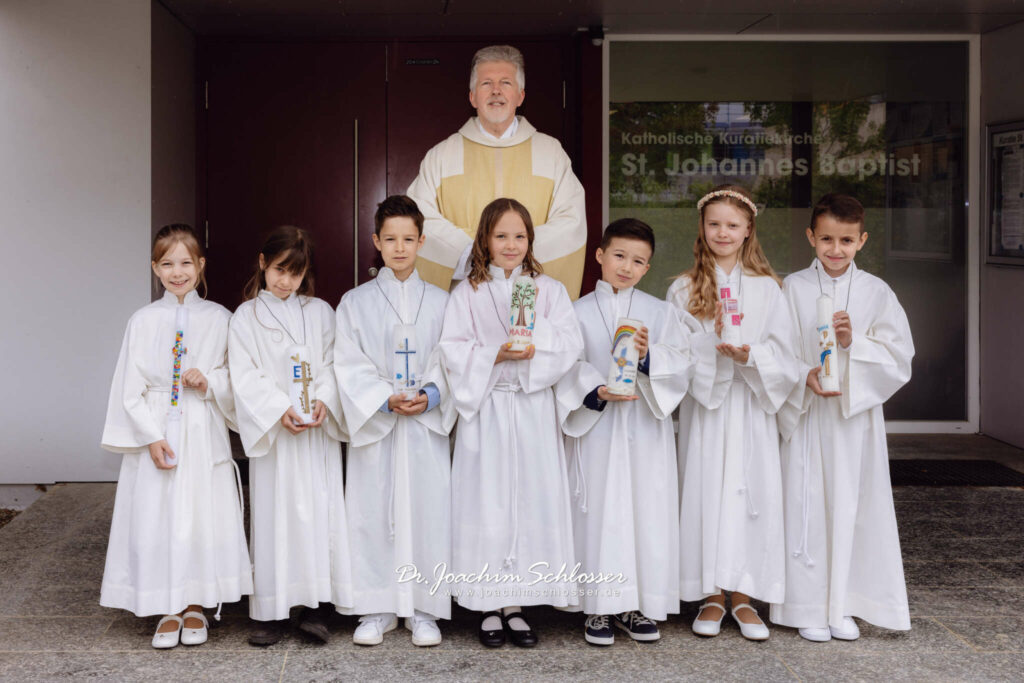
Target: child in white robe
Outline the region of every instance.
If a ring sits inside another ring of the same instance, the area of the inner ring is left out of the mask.
[[[569,576],[574,564],[569,492],[552,386],[573,366],[584,345],[567,291],[558,281],[543,275],[532,251],[534,234],[529,212],[515,199],[496,199],[484,208],[473,247],[469,277],[455,288],[449,300],[440,344],[451,390],[460,419],[456,433],[452,477],[452,576],[449,585],[461,606],[483,612],[479,636],[483,645],[500,647],[507,638],[520,647],[535,646],[537,639],[524,618],[519,605],[576,605],[575,583]],[[524,351],[510,349],[510,310],[514,283],[521,274],[533,276],[536,285],[535,312],[532,342]]]
[[[583,357],[557,385],[556,394],[567,453],[570,484],[574,493],[573,516],[576,557],[584,580],[579,583],[581,608],[588,615],[584,631],[585,641],[597,645],[612,645],[615,626],[637,641],[655,641],[660,637],[656,622],[679,610],[679,520],[676,444],[671,415],[687,391],[692,367],[685,347],[687,334],[673,305],[634,288],[649,269],[655,241],[653,229],[637,219],[623,218],[608,225],[595,255],[603,274],[595,290],[573,304],[586,343]],[[612,393],[607,386],[620,317],[643,322],[634,339],[639,359],[632,395]]]
[[[230,323],[229,356],[242,443],[249,462],[249,482],[254,593],[250,599],[250,616],[256,623],[248,639],[252,645],[266,646],[280,641],[292,606],[302,605],[298,628],[324,643],[329,639],[328,620],[332,606],[351,606],[351,572],[344,501],[341,444],[343,437],[340,405],[333,369],[334,311],[326,302],[313,296],[313,250],[307,232],[292,226],[282,226],[271,233],[259,253],[257,269],[246,289],[247,300],[238,307]],[[290,398],[291,385],[303,381],[312,394],[301,394],[312,420],[307,422]],[[308,362],[308,371],[295,372],[295,363]]]
[[[693,405],[679,411],[682,419],[689,414],[690,424],[679,424],[679,459],[683,470],[681,500],[681,593],[683,601],[705,600],[692,626],[695,634],[716,636],[726,612],[724,591],[732,591],[732,615],[746,639],[767,640],[770,632],[748,600],[752,597],[770,603],[782,602],[785,588],[782,489],[776,414],[798,380],[789,314],[777,277],[765,257],[755,234],[756,206],[744,188],[727,184],[716,188],[697,201],[702,225],[694,248],[695,264],[669,287],[668,298],[678,307],[691,330],[690,347],[695,367],[690,389]],[[739,323],[740,344],[723,343],[724,324]]]
[[[197,237],[189,226],[177,224],[163,227],[155,237],[151,265],[165,290],[163,297],[139,310],[130,318],[112,383],[102,441],[103,448],[124,455],[119,476],[100,598],[102,606],[125,609],[139,616],[162,614],[151,644],[158,649],[201,644],[208,639],[208,623],[201,610],[236,601],[253,590],[244,532],[240,490],[227,432],[234,410],[226,358],[229,312],[221,306],[198,297],[196,287],[205,287],[205,263]]]
[[[803,378],[779,414],[783,459],[787,553],[785,602],[772,606],[771,617],[775,623],[799,628],[799,634],[810,641],[853,640],[860,636],[853,615],[884,628],[907,631],[911,626],[889,472],[882,404],[910,379],[914,347],[907,318],[894,293],[882,280],[857,268],[853,259],[868,238],[863,225],[864,209],[855,198],[829,193],[814,206],[807,235],[817,257],[810,267],[788,276],[782,286],[796,325],[796,345]],[[823,294],[832,298],[836,343],[831,359],[838,374],[840,392],[825,392],[818,378],[821,367],[816,303]]]
[[[416,646],[434,646],[442,641],[436,618],[451,619],[451,598],[447,590],[433,587],[434,568],[450,564],[450,432],[455,416],[440,365],[439,340],[448,293],[421,280],[415,268],[417,251],[423,242],[423,216],[412,199],[396,194],[378,205],[373,240],[385,263],[374,280],[347,292],[338,305],[334,368],[350,440],[347,459],[346,496],[351,544],[359,551],[353,555],[353,613],[363,615],[352,639],[359,645],[377,645],[402,616]],[[411,342],[396,346],[399,330],[404,341],[411,332]],[[429,581],[416,581],[417,574]]]

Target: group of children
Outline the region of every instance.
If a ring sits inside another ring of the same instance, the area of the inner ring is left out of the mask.
[[[269,645],[281,639],[292,607],[302,606],[297,627],[326,642],[330,611],[361,616],[353,642],[374,646],[403,618],[416,646],[441,643],[437,620],[451,617],[451,600],[480,613],[479,639],[488,646],[537,644],[522,607],[542,604],[585,613],[585,640],[610,646],[618,629],[639,642],[659,639],[658,622],[680,612],[680,601],[704,601],[692,626],[697,635],[716,636],[731,596],[731,612],[745,638],[763,641],[770,633],[749,600],[770,602],[772,622],[797,628],[810,641],[858,638],[855,616],[888,629],[909,629],[909,615],[888,472],[882,403],[909,379],[913,346],[906,317],[890,288],[852,263],[866,239],[861,205],[851,197],[828,194],[814,207],[807,235],[816,255],[812,265],[779,282],[756,240],[756,205],[744,188],[728,185],[701,197],[694,266],[672,282],[665,302],[636,289],[654,257],[655,234],[644,222],[626,217],[607,226],[595,256],[602,273],[595,290],[574,303],[533,257],[534,230],[528,211],[514,199],[497,199],[484,209],[471,251],[468,277],[448,294],[420,280],[415,267],[424,217],[409,197],[391,196],[377,208],[374,242],[385,264],[374,280],[345,293],[336,311],[315,296],[309,236],[297,227],[280,227],[265,241],[243,303],[234,314],[200,297],[206,264],[194,233],[185,225],[166,226],[155,238],[151,266],[167,292],[130,319],[111,389],[103,447],[123,454],[100,604],[160,618],[152,643],[157,649],[206,642],[208,623],[202,610],[249,595],[252,645]],[[609,370],[624,320],[632,335],[636,374],[632,392],[611,391]],[[834,341],[827,358],[840,390],[822,389],[819,307],[824,294],[834,302]],[[249,464],[251,535],[247,553],[239,482],[227,429],[238,430]],[[412,392],[396,388],[400,360],[414,353],[421,359]],[[526,324],[530,344],[510,344],[514,326]],[[348,443],[344,476],[341,442]]]

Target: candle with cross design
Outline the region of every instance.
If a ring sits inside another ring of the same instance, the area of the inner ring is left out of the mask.
[[[298,413],[301,419],[301,424],[309,424],[315,421],[312,414],[315,399],[314,382],[310,360],[311,356],[309,348],[305,345],[290,345],[288,350],[289,394],[293,409]]]
[[[635,394],[637,373],[639,364],[639,354],[635,345],[635,335],[643,326],[642,321],[623,317],[618,319],[612,347],[612,360],[606,386],[607,392],[619,395],[630,396]]]
[[[181,406],[182,390],[182,373],[184,369],[184,360],[188,350],[185,346],[185,339],[188,323],[188,308],[180,303],[175,310],[175,341],[172,351],[173,362],[170,406],[168,410],[165,432],[165,436],[173,455],[166,456],[166,462],[170,465],[176,465],[180,454],[182,410]]]
[[[402,394],[406,400],[415,399],[421,387],[419,368],[419,357],[415,326],[399,324],[394,326],[393,335],[394,358],[393,363],[393,386],[396,394]]]

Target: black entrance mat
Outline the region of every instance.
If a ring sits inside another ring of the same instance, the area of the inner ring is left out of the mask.
[[[1024,486],[1024,474],[993,461],[983,460],[940,460],[897,459],[889,461],[892,486],[1010,486],[1019,487]]]

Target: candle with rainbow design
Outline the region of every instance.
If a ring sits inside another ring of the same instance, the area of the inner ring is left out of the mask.
[[[626,318],[618,318],[612,349],[612,360],[606,387],[608,392],[620,395],[630,396],[635,394],[636,380],[639,363],[639,355],[635,345],[634,337],[643,326],[642,321]]]
[[[175,342],[172,349],[173,359],[171,394],[170,406],[168,410],[165,436],[173,455],[165,457],[167,464],[175,465],[178,459],[181,441],[180,437],[181,431],[182,409],[180,403],[182,386],[181,381],[184,357],[188,351],[185,345],[185,338],[188,322],[188,310],[186,306],[179,304],[175,316]]]

